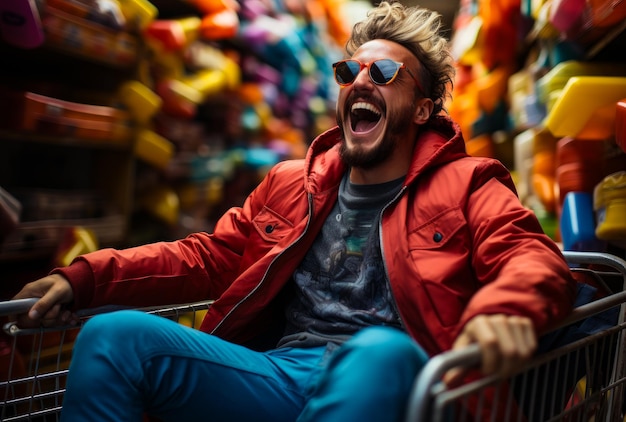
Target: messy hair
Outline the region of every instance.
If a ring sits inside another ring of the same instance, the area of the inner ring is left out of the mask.
[[[436,12],[420,7],[407,7],[399,3],[384,1],[375,8],[369,11],[366,18],[355,25],[345,47],[348,55],[352,56],[359,47],[370,40],[383,39],[395,42],[403,46],[413,53],[421,63],[419,78],[423,85],[425,95],[434,101],[434,108],[431,116],[437,115],[443,108],[444,104],[452,89],[455,70],[450,52],[448,48],[448,41],[440,32],[442,25],[441,16]]]

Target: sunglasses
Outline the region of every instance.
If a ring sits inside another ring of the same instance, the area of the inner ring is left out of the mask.
[[[421,84],[406,66],[402,63],[394,61],[390,59],[379,59],[367,64],[362,63],[354,59],[348,59],[337,62],[333,64],[334,74],[336,82],[341,86],[347,86],[353,83],[357,76],[364,68],[368,68],[368,73],[372,82],[378,85],[387,85],[392,83],[396,78],[400,69],[405,69],[415,82],[422,92]]]

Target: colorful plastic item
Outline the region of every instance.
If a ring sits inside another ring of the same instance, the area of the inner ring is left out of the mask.
[[[140,131],[137,137],[135,145],[135,155],[144,161],[158,168],[164,169],[168,164],[172,157],[174,152],[174,145],[167,139],[148,129],[145,129]]]
[[[0,92],[1,107],[0,125],[6,128],[29,131],[47,135],[64,136],[70,136],[80,139],[89,139],[126,144],[131,141],[132,135],[130,116],[126,111],[112,107],[78,103],[59,99],[30,92],[10,91]]]
[[[194,16],[174,20],[155,20],[150,23],[144,31],[144,36],[149,40],[155,41],[167,51],[180,51],[197,39],[199,30],[201,23],[201,19]]]
[[[594,190],[594,209],[596,213],[597,220],[596,235],[599,239],[603,239],[619,245],[623,247],[626,246],[626,171],[620,171],[607,176],[598,184]]]
[[[626,64],[619,63],[597,62],[586,62],[574,60],[571,60],[559,63],[537,81],[536,86],[536,90],[540,101],[545,104],[550,110],[560,95],[563,89],[571,77],[578,76],[621,76],[626,74]]]
[[[43,44],[45,38],[38,9],[35,0],[5,0],[0,3],[0,34],[4,40],[8,43],[18,47],[28,49],[35,48]]]
[[[626,153],[626,98],[617,102],[616,106],[615,127],[615,138],[616,142],[621,149]]]
[[[546,118],[545,125],[555,137],[577,137],[595,111],[604,106],[615,103],[626,96],[626,77],[577,76],[569,79],[560,96]]]
[[[605,156],[605,141],[591,140],[565,137],[557,142],[556,151],[556,160],[558,165],[556,169],[556,179],[559,190],[559,203],[562,203],[568,192],[583,192],[592,193],[594,188],[602,179],[606,174],[604,172],[607,162]]]
[[[561,32],[567,32],[573,28],[580,21],[586,6],[586,0],[554,0],[550,8],[549,19],[551,24]]]
[[[121,67],[129,66],[135,63],[138,57],[139,45],[137,38],[127,32],[111,29],[53,7],[48,5],[42,13],[42,23],[46,37],[46,42],[55,47],[87,58]]]
[[[138,81],[128,81],[122,85],[119,91],[120,101],[127,107],[135,122],[140,125],[144,126],[150,122],[153,117],[158,111],[162,104],[162,100],[158,95],[145,85]]]
[[[141,30],[145,29],[158,15],[158,9],[152,3],[147,0],[120,0],[120,5],[122,12],[127,20],[128,24],[131,28],[135,28]]]
[[[570,192],[565,195],[559,224],[563,249],[569,251],[596,251],[603,250],[603,243],[595,236],[595,219],[593,207],[593,195],[588,192]]]
[[[57,266],[67,266],[78,256],[86,253],[96,251],[99,247],[97,237],[92,230],[81,226],[68,228],[65,232],[54,258],[54,264]]]
[[[227,9],[213,14],[206,15],[202,20],[200,28],[200,35],[207,40],[219,40],[233,38],[238,32],[240,23],[238,15],[236,11]]]
[[[171,188],[167,186],[159,186],[142,195],[138,200],[140,207],[151,213],[154,216],[169,225],[174,226],[178,222],[180,211],[180,201],[175,191]]]

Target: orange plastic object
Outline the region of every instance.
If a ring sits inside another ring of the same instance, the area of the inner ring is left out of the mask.
[[[614,135],[616,110],[613,102],[595,109],[576,137],[582,139],[604,140],[610,138]]]
[[[130,128],[130,116],[126,111],[108,106],[93,105],[67,101],[30,92],[5,91],[0,93],[1,110],[0,121],[0,126],[50,135],[63,136],[71,136],[75,138],[89,139],[123,143],[129,142],[132,136],[132,132]]]
[[[506,93],[508,82],[511,72],[504,66],[500,66],[487,74],[475,80],[479,106],[489,114],[493,113],[494,109],[502,100]]]
[[[466,149],[468,154],[472,156],[494,157],[494,151],[493,140],[489,134],[483,134],[466,141]]]
[[[556,207],[556,198],[555,187],[556,185],[554,176],[555,172],[554,161],[554,151],[546,149],[535,153],[533,160],[533,170],[531,176],[531,188],[533,193],[540,201],[546,210],[551,213],[555,211]]]
[[[621,99],[623,100],[618,101],[616,106],[615,127],[615,138],[616,142],[622,150],[626,152],[626,99]]]
[[[227,9],[222,11],[206,15],[202,20],[200,27],[200,33],[201,37],[207,40],[218,40],[232,38],[236,35],[239,29],[239,18],[237,12],[231,9]]]

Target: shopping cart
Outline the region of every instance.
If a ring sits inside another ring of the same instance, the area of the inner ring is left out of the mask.
[[[579,326],[592,317],[599,317],[606,324],[592,334],[540,354],[511,378],[484,377],[450,390],[440,380],[448,369],[459,366],[470,368],[478,364],[480,357],[478,347],[470,346],[460,351],[445,352],[431,359],[415,382],[407,413],[406,421],[459,421],[468,420],[515,421],[623,421],[624,387],[626,382],[625,357],[626,347],[624,315],[626,304],[626,262],[608,254],[565,252],[566,257],[573,266],[572,271],[583,273],[611,294],[578,308],[556,329]],[[54,421],[59,419],[73,343],[82,323],[71,327],[24,329],[8,322],[0,334],[0,421]],[[144,310],[196,328],[211,304],[207,301]],[[34,304],[34,299],[0,303],[0,316],[23,312]],[[91,311],[80,318],[83,322],[93,314],[112,310],[106,308]],[[584,265],[596,266],[592,270]]]
[[[13,322],[6,322],[0,335],[0,422],[16,421],[56,421],[60,419],[60,414],[73,343],[80,328],[87,319],[95,314],[120,309],[116,307],[106,307],[87,311],[79,315],[81,321],[74,326],[47,328],[20,328]],[[144,308],[143,311],[164,317],[194,328],[199,326],[212,301],[205,301],[195,303],[153,308]],[[30,308],[37,299],[22,299],[0,303],[0,316],[12,315],[24,312]]]
[[[479,346],[472,345],[462,350],[445,352],[432,358],[417,378],[409,401],[406,422],[425,421],[441,422],[460,421],[577,421],[612,422],[625,421],[626,349],[625,329],[626,291],[626,261],[608,254],[589,252],[565,252],[566,259],[572,266],[572,271],[584,275],[607,292],[605,296],[576,308],[566,320],[554,327],[545,338],[553,340],[557,346],[537,354],[534,359],[509,378],[474,376],[471,381],[456,387],[448,387],[440,380],[448,370],[460,367],[475,372],[480,360]]]

